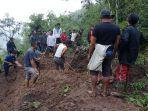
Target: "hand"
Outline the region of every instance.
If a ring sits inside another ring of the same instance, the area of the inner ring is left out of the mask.
[[[35,71],[38,76],[39,74],[39,70],[38,72],[37,68],[34,68]]]
[[[89,61],[91,59],[91,55],[89,54],[87,58]]]

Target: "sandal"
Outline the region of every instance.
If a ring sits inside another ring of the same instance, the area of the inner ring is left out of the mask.
[[[96,92],[92,91],[87,91],[91,98],[92,97],[96,97]]]
[[[110,93],[105,93],[101,92],[100,94],[103,98],[104,97],[110,96]]]

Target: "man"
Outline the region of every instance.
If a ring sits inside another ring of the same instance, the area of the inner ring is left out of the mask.
[[[35,51],[37,47],[37,43],[36,42],[32,42],[31,44],[31,48],[28,49],[24,57],[24,63],[25,71],[25,75],[26,79],[25,77],[26,85],[28,87],[29,87],[29,83],[31,79],[32,76],[33,78],[33,83],[35,83],[38,77],[39,73],[39,70],[38,72],[36,62],[35,57],[36,59],[35,54],[36,56]]]
[[[30,43],[37,42],[37,37],[35,29],[34,31],[32,31],[30,38]]]
[[[60,41],[61,37],[60,39],[62,33],[62,29],[60,27],[60,23],[57,23],[54,29],[53,30],[53,35],[56,39],[56,43],[58,44],[61,43],[61,39]]]
[[[61,35],[61,40],[62,42],[66,42],[68,39],[67,35],[65,29]]]
[[[98,75],[101,71],[102,72],[103,80],[103,91],[101,94],[102,96],[106,96],[108,95],[109,79],[111,71],[111,59],[114,56],[117,49],[120,37],[120,31],[119,27],[113,24],[112,23],[112,16],[109,10],[105,9],[104,8],[101,12],[101,23],[96,25],[94,28],[93,32],[93,36],[91,37],[91,41],[90,45],[88,58],[91,58],[88,65],[88,69],[90,70],[92,85],[92,91],[89,91],[90,94],[93,94],[93,96],[96,96],[96,88],[98,80]]]
[[[74,45],[77,35],[77,33],[75,29],[74,28],[71,35],[71,39],[72,45]]]
[[[47,46],[47,36],[46,32],[44,32],[41,39],[41,52],[44,52]]]
[[[116,80],[119,80],[124,82],[125,83],[127,79],[129,70],[130,70],[130,68],[135,62],[137,58],[140,44],[140,39],[142,39],[142,37],[140,31],[137,29],[136,24],[137,24],[139,20],[139,16],[136,14],[133,13],[128,16],[128,25],[124,30],[121,37],[121,41],[119,53],[119,62],[120,64],[117,69],[116,76]],[[121,66],[122,68],[120,71]]]
[[[49,29],[47,40],[47,52],[49,52],[49,57],[51,53],[52,55],[54,52],[54,48],[56,44],[56,39],[53,35],[53,32],[50,30]]]
[[[66,46],[64,43],[60,43],[59,46],[58,46],[54,56],[54,60],[56,65],[56,69],[59,70],[60,70],[64,71],[64,64],[65,60],[64,55],[68,48],[67,45],[68,45],[66,42]]]
[[[16,70],[16,66],[21,66],[19,67],[23,66],[17,61],[16,62],[16,57],[17,51],[11,51],[13,52],[9,52],[11,53],[9,54],[5,57],[3,67],[4,65],[4,69],[6,80],[9,73],[9,69],[12,65]]]
[[[14,38],[10,38],[10,39],[7,43],[7,48],[8,54],[9,54],[14,51],[17,50],[16,46],[14,42]]]

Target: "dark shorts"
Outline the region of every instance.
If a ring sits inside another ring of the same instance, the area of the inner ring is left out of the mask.
[[[54,57],[55,65],[56,63],[56,68],[59,69],[59,68],[64,69],[64,59],[60,57]]]
[[[48,46],[47,48],[47,52],[51,53],[52,52],[54,51],[54,47],[52,46]]]
[[[111,74],[111,59],[104,59],[103,63],[102,64],[102,76],[105,77],[109,77]],[[99,73],[99,71],[96,71],[90,70],[90,74],[92,75],[96,75],[96,77]]]

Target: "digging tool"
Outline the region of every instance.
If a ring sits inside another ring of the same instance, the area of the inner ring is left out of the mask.
[[[67,61],[66,63],[70,68],[71,69],[74,71],[75,71],[72,67]]]

